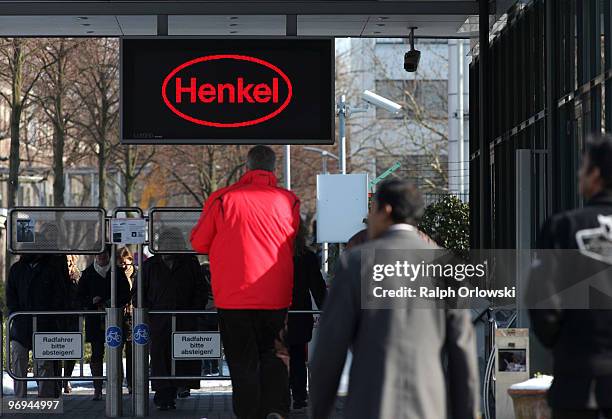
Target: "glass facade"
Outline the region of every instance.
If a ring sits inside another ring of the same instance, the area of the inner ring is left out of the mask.
[[[550,214],[581,205],[577,188],[577,170],[585,139],[591,134],[612,130],[612,58],[611,35],[612,1],[535,0],[526,4],[521,3],[508,12],[506,26],[490,37],[488,53],[475,56],[470,68],[471,97],[470,103],[470,189],[481,193],[471,197],[472,246],[487,248],[516,248],[517,222],[516,150],[531,149],[531,208],[532,244],[542,223]],[[480,106],[483,97],[490,106]]]

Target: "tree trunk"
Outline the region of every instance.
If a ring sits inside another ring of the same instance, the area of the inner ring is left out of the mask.
[[[11,138],[10,143],[9,168],[8,191],[7,208],[13,208],[17,203],[17,194],[19,186],[20,156],[20,125],[23,108],[22,96],[23,72],[23,51],[21,47],[21,42],[17,39],[13,39],[13,52],[14,68],[12,84],[12,99],[10,119],[10,134]]]
[[[60,207],[65,206],[64,195],[65,189],[64,168],[64,164],[63,160],[66,134],[65,129],[63,104],[64,94],[63,84],[64,74],[64,60],[66,60],[63,50],[63,40],[56,64],[57,68],[57,85],[55,86],[54,111],[54,142],[53,147],[54,153],[53,158],[54,180],[53,187],[54,205]]]
[[[22,109],[20,104],[15,107],[15,99],[13,99],[13,106],[11,110],[10,123],[10,146],[9,167],[8,190],[7,208],[13,208],[17,203],[17,194],[19,186],[20,156],[20,120]]]
[[[209,170],[210,190],[208,192],[209,196],[213,192],[218,188],[217,181],[216,161],[215,160],[214,149],[209,146],[209,162],[208,166]]]
[[[21,48],[21,43],[19,39],[13,39],[13,55],[14,65],[12,85],[12,100],[10,118],[10,140],[9,169],[7,207],[9,210],[17,205],[17,195],[19,187],[20,157],[20,125],[23,108],[22,94],[23,74],[23,52]],[[14,257],[10,252],[6,251],[4,260],[5,264],[4,268],[4,279],[7,279]],[[7,242],[13,238],[6,237]]]
[[[62,128],[56,126],[54,135],[53,156],[53,163],[54,179],[53,186],[54,206],[62,207],[65,206],[64,195],[65,190],[64,167],[63,158],[64,152],[65,136]]]
[[[106,149],[104,140],[99,142],[98,163],[98,205],[101,209],[106,207],[105,193],[106,185],[106,169],[105,171],[106,163]]]
[[[125,169],[124,184],[124,193],[125,205],[128,207],[132,206],[132,197],[134,185],[134,170],[132,158],[132,147],[127,144],[124,148]]]

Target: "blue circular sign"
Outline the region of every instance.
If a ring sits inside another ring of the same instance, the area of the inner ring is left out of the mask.
[[[132,336],[133,342],[139,345],[144,345],[148,344],[150,336],[149,327],[147,324],[142,323],[134,326]]]
[[[111,348],[116,348],[120,346],[123,342],[122,329],[116,326],[111,326],[106,329],[106,344]]]

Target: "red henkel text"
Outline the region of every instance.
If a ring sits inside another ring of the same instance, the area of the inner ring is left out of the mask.
[[[190,103],[196,103],[198,100],[203,103],[266,103],[270,102],[275,103],[279,103],[278,78],[274,77],[272,80],[272,86],[265,83],[260,83],[256,84],[252,83],[245,84],[242,77],[238,77],[236,85],[229,83],[221,83],[214,85],[210,83],[204,83],[198,87],[196,81],[196,77],[191,77],[186,84],[181,77],[175,78],[175,95],[176,103],[182,103],[183,95],[187,95]]]

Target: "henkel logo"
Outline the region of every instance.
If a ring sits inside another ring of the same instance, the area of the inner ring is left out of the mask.
[[[162,97],[167,107],[179,117],[196,124],[220,128],[233,128],[255,125],[276,117],[288,106],[292,98],[292,84],[287,75],[276,66],[262,59],[243,55],[221,54],[200,57],[186,62],[178,66],[167,75],[162,84]],[[223,81],[209,79],[206,74],[214,74],[218,78],[219,73],[223,74]],[[240,118],[244,119],[227,121],[228,118]],[[215,70],[214,65],[223,65]],[[232,66],[227,64],[238,64]]]

